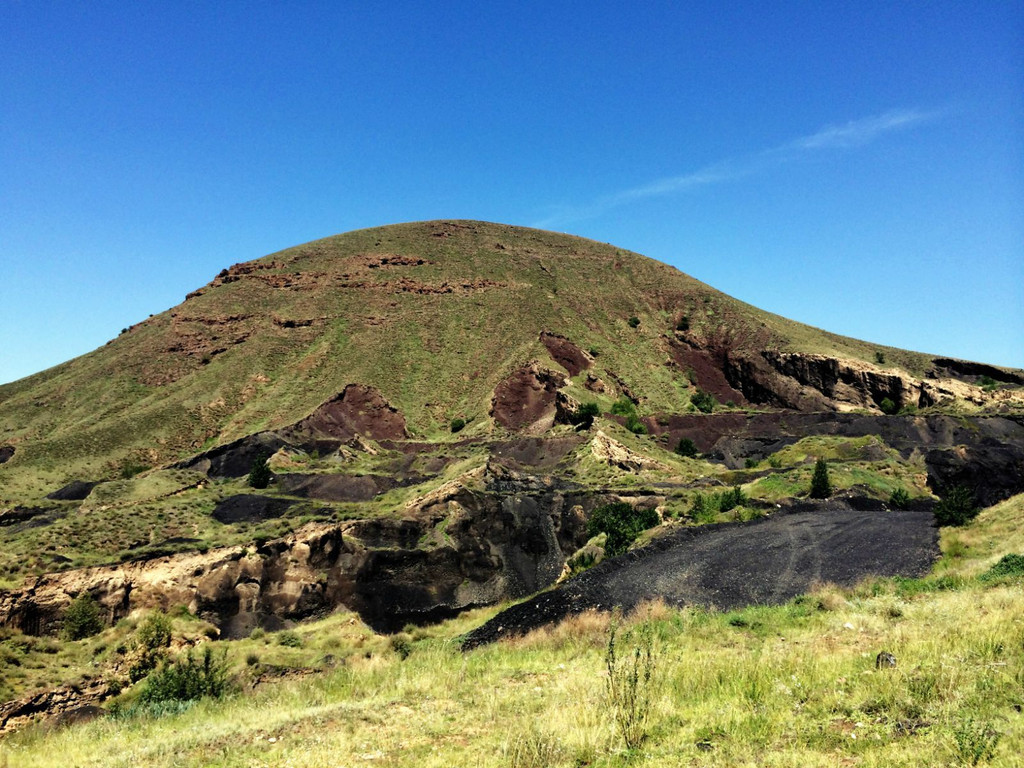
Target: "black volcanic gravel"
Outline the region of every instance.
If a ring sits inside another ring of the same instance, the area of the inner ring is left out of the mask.
[[[807,591],[816,581],[851,586],[866,576],[918,576],[928,572],[938,555],[938,532],[929,511],[900,512],[852,510],[842,503],[825,503],[817,510],[782,513],[746,523],[719,524],[679,529],[642,548],[605,562],[558,587],[508,609],[466,635],[463,646],[465,650],[509,636],[518,635],[589,609],[610,610],[617,606],[628,612],[643,602],[659,598],[672,605],[697,604],[727,610],[754,604],[780,604]]]

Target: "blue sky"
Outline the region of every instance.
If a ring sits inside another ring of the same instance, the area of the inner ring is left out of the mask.
[[[174,305],[226,266],[316,238],[367,226],[437,218],[470,218],[549,228],[608,242],[660,259],[750,304],[839,333],[922,351],[1024,368],[1024,3],[956,2],[600,3],[487,3],[47,2],[0,0],[0,305],[3,311],[0,382],[17,379],[98,347],[126,326]]]

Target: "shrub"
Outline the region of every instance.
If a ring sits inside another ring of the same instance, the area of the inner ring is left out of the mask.
[[[634,434],[640,435],[644,435],[648,433],[647,427],[644,424],[635,413],[628,415],[625,427]]]
[[[758,464],[758,460],[753,457],[746,457],[744,462],[745,468],[750,469],[756,468]]]
[[[948,490],[947,494],[935,505],[934,514],[937,524],[941,526],[962,526],[977,516],[980,510],[975,501],[974,493],[964,485],[957,485]]]
[[[463,418],[457,417],[451,420],[450,425],[450,430],[452,434],[457,433],[463,429],[466,425],[466,422]]]
[[[708,497],[698,491],[691,504],[690,514],[694,521],[700,523],[708,523],[713,521],[718,512],[717,501],[715,497]]]
[[[646,739],[658,690],[658,666],[661,659],[655,649],[653,635],[649,626],[643,625],[635,634],[631,646],[626,646],[624,654],[620,652],[617,641],[617,626],[613,619],[609,633],[609,639],[605,657],[607,701],[617,730],[627,750],[637,750]]]
[[[1007,577],[1019,577],[1024,576],[1024,555],[1011,553],[1003,556],[1001,559],[982,575],[982,579],[987,581]]]
[[[575,412],[568,415],[569,422],[574,425],[587,429],[591,427],[595,418],[600,415],[600,408],[597,403],[593,402],[583,403]]]
[[[827,463],[824,458],[818,458],[816,462],[811,481],[810,494],[811,498],[821,499],[828,498],[832,493],[832,488],[829,476]]]
[[[227,672],[226,651],[216,657],[208,644],[200,658],[194,658],[191,648],[185,656],[166,664],[147,678],[146,686],[140,697],[141,701],[148,704],[175,701],[192,701],[207,697],[220,698],[227,690]]]
[[[133,683],[138,682],[147,676],[159,663],[164,658],[166,650],[171,641],[171,619],[161,612],[148,615],[143,621],[136,632],[133,659],[128,668],[128,678]]]
[[[99,606],[89,593],[83,592],[72,601],[64,615],[62,635],[65,640],[74,641],[90,637],[99,633],[104,627]]]
[[[632,400],[625,396],[620,396],[613,404],[610,411],[613,415],[628,416],[636,414],[636,407]]]
[[[389,639],[389,647],[398,655],[401,660],[405,660],[412,654],[413,648],[411,636],[403,632],[398,634],[392,635]]]
[[[716,404],[716,401],[713,395],[699,388],[698,388],[691,398],[691,402],[700,412],[708,414],[712,413]]]
[[[168,647],[171,641],[172,627],[170,618],[162,612],[156,612],[148,615],[143,621],[136,632],[136,640],[140,647],[152,651]]]
[[[897,488],[890,494],[889,503],[892,508],[900,510],[906,510],[910,502],[910,497],[907,491],[902,488]]]
[[[259,453],[254,459],[247,480],[248,486],[259,489],[265,489],[269,485],[271,477],[271,472],[268,462],[268,455],[265,453]]]
[[[625,502],[617,502],[596,508],[591,515],[588,524],[588,535],[592,537],[603,533],[607,536],[605,548],[609,557],[624,553],[643,531],[655,526],[659,523],[659,517],[655,509],[635,509]]]
[[[885,354],[881,351],[876,351],[874,355],[875,362],[880,365],[884,365],[886,361]]]
[[[690,322],[688,316],[684,315],[677,321],[676,330],[685,332],[689,330],[690,326]]]
[[[731,489],[722,492],[717,495],[717,502],[718,510],[722,512],[727,512],[745,502],[746,498],[739,486],[735,486]]]
[[[277,637],[278,644],[285,647],[300,648],[304,645],[301,636],[296,632],[289,630],[284,630],[279,633]]]
[[[983,375],[979,378],[978,382],[982,389],[988,392],[991,392],[998,388],[998,381],[987,375]]]
[[[953,729],[954,751],[958,761],[961,765],[974,766],[991,760],[994,756],[1001,734],[986,723],[977,723],[971,719],[967,719],[958,723]]]
[[[893,400],[888,397],[884,397],[879,404],[879,407],[885,415],[894,415],[899,411],[899,407]]]
[[[771,468],[778,469],[782,467],[782,459],[778,455],[774,454],[768,457],[768,463]]]
[[[637,328],[640,324],[640,319],[636,316],[632,316],[628,319],[628,323],[631,328]]]
[[[696,458],[698,454],[697,447],[692,439],[683,437],[680,440],[674,452],[679,455],[688,458]]]

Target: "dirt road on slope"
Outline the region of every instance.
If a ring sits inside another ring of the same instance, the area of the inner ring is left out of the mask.
[[[517,635],[588,609],[610,610],[618,605],[627,612],[642,602],[659,598],[672,605],[705,605],[727,610],[751,604],[779,604],[807,591],[816,582],[830,582],[849,587],[865,576],[916,576],[926,574],[938,555],[938,535],[931,512],[858,511],[827,503],[817,510],[778,514],[747,523],[723,524],[681,529],[663,537],[648,546],[602,564],[559,587],[502,612],[467,636],[464,647],[470,648],[511,635]]]

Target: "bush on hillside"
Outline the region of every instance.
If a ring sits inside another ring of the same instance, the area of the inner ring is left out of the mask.
[[[600,415],[600,408],[596,402],[589,402],[583,404],[574,412],[568,415],[569,422],[574,425],[588,430],[592,425],[595,418]]]
[[[636,316],[631,316],[628,321],[629,326],[632,328],[637,328],[640,324],[640,319]]]
[[[625,427],[634,434],[640,435],[644,435],[648,433],[648,430],[645,424],[644,424],[635,413],[628,415]]]
[[[627,396],[620,396],[613,404],[610,411],[614,415],[618,415],[627,417],[636,413],[636,406]]]
[[[899,410],[899,406],[891,399],[885,396],[879,404],[879,407],[885,415],[895,415]]]
[[[698,388],[691,398],[692,405],[699,411],[706,414],[712,413],[716,404],[716,401],[713,395],[699,388]]]
[[[466,426],[466,422],[463,418],[457,417],[451,420],[450,425],[450,429],[451,433],[458,433]]]
[[[747,499],[743,493],[741,488],[737,485],[730,489],[728,489],[717,494],[717,505],[720,512],[727,512],[743,504]]]
[[[697,447],[692,439],[683,437],[680,440],[674,452],[681,456],[688,458],[695,458],[698,454]]]
[[[963,485],[958,485],[949,489],[944,497],[935,505],[934,514],[938,526],[963,526],[979,514],[980,509],[977,505],[974,494],[969,488]]]
[[[1005,555],[987,571],[982,575],[982,579],[988,581],[1003,578],[1024,577],[1024,554],[1018,554],[1012,553]]]
[[[824,458],[818,458],[816,462],[811,481],[810,494],[810,498],[823,499],[828,498],[832,493],[832,488],[829,476],[827,463]]]
[[[258,489],[265,489],[269,485],[271,478],[271,471],[268,462],[269,456],[265,453],[260,453],[254,459],[247,479],[247,483],[250,487]]]
[[[147,678],[146,686],[140,697],[141,702],[149,704],[173,701],[192,701],[207,697],[219,698],[227,692],[228,682],[226,651],[217,657],[208,644],[199,658],[194,657],[191,648],[186,654],[163,666]]]
[[[75,641],[93,636],[101,632],[104,626],[102,619],[100,607],[89,593],[83,592],[72,601],[64,615],[62,631],[62,637],[66,640]]]
[[[904,510],[908,508],[910,501],[909,493],[904,488],[897,488],[890,494],[889,503],[892,508],[899,510]]]
[[[603,533],[607,536],[605,548],[609,557],[624,553],[643,531],[653,527],[660,522],[657,512],[653,509],[635,509],[625,502],[618,502],[596,508],[591,515],[588,524],[588,535],[592,537]]]
[[[156,612],[147,616],[139,626],[135,635],[135,647],[132,660],[128,668],[128,678],[133,683],[140,681],[156,668],[160,661],[164,659],[171,640],[172,627],[170,618],[162,612]]]

